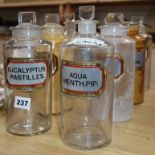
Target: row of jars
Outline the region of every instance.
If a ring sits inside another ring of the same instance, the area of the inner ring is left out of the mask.
[[[46,20],[46,24],[42,27],[36,25],[36,16],[34,12],[20,12],[18,16],[19,25],[11,28],[12,32],[12,39],[5,43],[3,52],[5,81],[5,96],[7,124],[7,131],[14,134],[21,135],[32,135],[39,134],[46,131],[51,128],[52,114],[56,115],[61,114],[61,137],[64,143],[72,147],[83,149],[91,149],[100,147],[109,143],[112,138],[112,122],[122,122],[132,119],[133,113],[133,103],[143,103],[144,77],[144,65],[146,54],[146,48],[146,36],[138,35],[138,26],[134,24],[124,24],[124,16],[120,13],[109,13],[105,19],[105,25],[100,27],[102,34],[96,34],[96,27],[97,21],[93,20],[95,16],[95,6],[80,6],[79,11],[78,32],[76,32],[75,23],[71,16],[68,16],[65,26],[65,36],[64,33],[64,28],[60,25],[52,22],[53,15],[47,13]]]

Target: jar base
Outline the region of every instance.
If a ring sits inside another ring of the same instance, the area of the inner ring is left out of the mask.
[[[99,148],[104,146],[110,143],[111,141],[111,139],[108,139],[108,138],[102,130],[101,132],[98,128],[90,126],[88,126],[82,127],[84,126],[77,128],[67,133],[62,139],[64,143],[65,144],[73,148],[75,148],[85,150],[89,150]]]
[[[32,135],[37,135],[45,132],[51,128],[51,127],[50,123],[44,122],[41,123],[41,121],[36,121],[32,123],[31,122],[27,122],[23,121],[24,122],[17,122],[9,126],[8,125],[7,131],[10,133],[17,135],[25,136]]]

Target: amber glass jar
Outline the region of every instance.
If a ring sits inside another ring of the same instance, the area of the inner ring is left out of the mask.
[[[135,67],[135,79],[134,96],[134,104],[138,104],[143,103],[144,97],[144,80],[145,64],[145,54],[146,44],[146,40],[144,36],[143,38],[143,36],[139,34],[139,29],[138,25],[130,24],[129,23],[128,29],[129,27],[128,31],[128,35],[136,41],[136,50]]]

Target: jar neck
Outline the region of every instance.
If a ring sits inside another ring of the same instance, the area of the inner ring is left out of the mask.
[[[96,33],[88,34],[83,34],[79,33],[80,38],[81,37],[86,37],[84,38],[88,37],[86,38],[92,38],[97,36]]]
[[[75,34],[77,33],[73,30],[69,30],[65,32],[65,36],[70,37],[77,35]]]
[[[128,31],[128,35],[130,36],[134,36],[138,34],[139,32],[139,27],[137,26],[129,26]]]
[[[41,39],[42,38],[34,38],[36,39],[32,38],[34,39],[31,38],[27,39],[13,38],[16,43],[29,44],[34,44],[38,43]]]
[[[13,29],[12,30],[12,37],[17,40],[24,41],[31,41],[40,40],[42,35],[42,33],[41,29],[39,29],[31,28],[33,29],[29,28],[24,28],[26,29],[22,28],[15,28]]]

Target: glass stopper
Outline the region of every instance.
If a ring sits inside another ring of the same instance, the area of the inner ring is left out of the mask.
[[[65,13],[64,15],[65,19],[67,22],[70,21],[75,21],[75,13]]]
[[[131,19],[132,22],[139,25],[143,25],[144,23],[144,17],[142,16],[132,16]]]
[[[57,13],[53,14],[47,13],[49,14],[45,14],[45,23],[57,23],[58,25],[59,21],[59,15]]]
[[[82,20],[91,20],[95,18],[95,7],[93,6],[80,6],[79,9],[79,18]]]
[[[109,13],[105,18],[104,20],[105,24],[116,23],[123,23],[124,21],[124,15],[121,13]]]
[[[20,24],[24,23],[28,23],[35,24],[36,22],[36,13],[34,12],[19,12],[18,15],[18,23]]]

